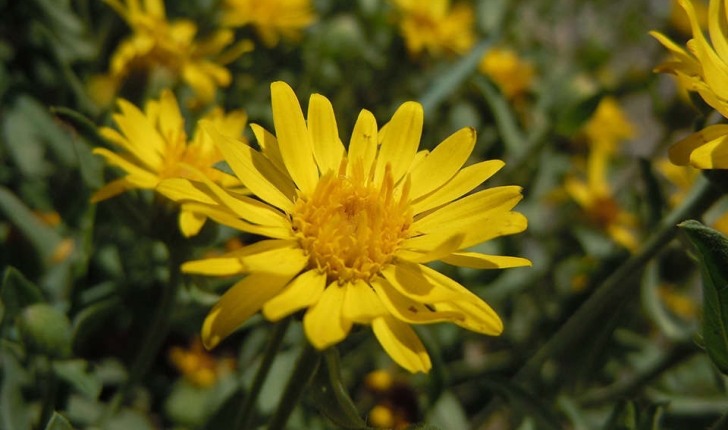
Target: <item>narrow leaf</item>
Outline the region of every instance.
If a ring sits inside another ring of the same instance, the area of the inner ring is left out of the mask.
[[[709,228],[694,220],[689,220],[678,225],[696,247],[703,280],[703,337],[708,355],[720,371],[724,374],[728,374],[728,238],[716,230]]]
[[[67,419],[62,415],[55,411],[52,416],[46,425],[45,430],[73,430],[73,428]]]

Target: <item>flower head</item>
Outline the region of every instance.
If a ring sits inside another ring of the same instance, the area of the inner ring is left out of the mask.
[[[134,33],[120,43],[112,56],[108,75],[98,76],[90,85],[95,92],[108,93],[110,87],[119,86],[132,70],[141,69],[151,70],[160,67],[179,77],[193,89],[199,101],[205,104],[212,103],[217,87],[227,87],[231,81],[231,73],[223,66],[245,52],[252,50],[252,44],[248,41],[241,42],[223,53],[223,50],[233,42],[234,36],[232,30],[217,30],[204,40],[196,40],[197,26],[192,20],[180,19],[173,21],[167,21],[163,0],[124,0],[104,0],[122,16]]]
[[[168,355],[170,361],[180,372],[186,378],[193,384],[199,387],[209,387],[215,384],[221,376],[232,371],[235,364],[234,360],[230,358],[225,358],[219,359],[206,351],[199,337],[195,336],[191,342],[189,348],[185,348],[177,346],[171,348]]]
[[[492,256],[465,250],[492,238],[524,231],[527,222],[524,216],[511,210],[522,198],[520,186],[500,186],[463,197],[504,166],[500,160],[485,161],[461,169],[475,145],[475,131],[467,127],[453,134],[431,152],[418,151],[424,115],[419,103],[405,102],[381,130],[370,111],[360,112],[347,151],[339,137],[333,109],[327,98],[314,93],[310,98],[306,120],[292,88],[280,81],[271,85],[275,137],[256,124],[251,125],[262,150],[258,151],[239,141],[222,135],[211,125],[204,127],[238,177],[257,199],[229,192],[209,181],[201,184],[184,179],[165,180],[157,189],[180,202],[197,202],[207,198],[210,216],[226,211],[237,215],[219,219],[236,228],[270,238],[220,257],[184,263],[184,272],[214,275],[248,274],[223,295],[203,323],[202,338],[208,348],[214,347],[260,309],[268,320],[275,321],[306,308],[303,320],[305,334],[314,347],[322,350],[345,339],[354,324],[370,325],[385,351],[400,365],[413,372],[430,370],[430,359],[411,325],[449,321],[482,334],[498,335],[503,324],[491,307],[458,283],[424,264],[438,260],[457,266],[476,268],[501,268],[530,265],[529,261],[520,257]]]
[[[567,177],[563,187],[582,209],[591,223],[606,233],[617,243],[632,251],[637,249],[638,243],[634,228],[637,222],[636,218],[630,213],[622,209],[616,199],[606,176],[608,154],[605,150],[594,149],[590,152],[587,162],[587,181],[583,180],[574,176]]]
[[[296,41],[300,38],[302,30],[312,24],[317,19],[310,0],[268,0],[264,1],[254,0],[223,0],[224,8],[222,12],[222,24],[231,27],[239,27],[252,24],[265,44],[272,47],[278,44],[281,37]]]
[[[692,28],[693,37],[687,44],[689,52],[680,47],[665,36],[657,32],[650,33],[670,50],[674,58],[657,67],[655,71],[674,73],[688,90],[698,92],[706,103],[728,118],[728,42],[728,32],[726,0],[710,0],[708,11],[708,29],[712,45],[708,41],[703,33],[695,8],[691,0],[681,0],[680,3],[685,10]],[[690,165],[702,169],[728,169],[728,124],[710,125],[702,130],[689,136],[675,144],[669,151],[670,160],[677,165]]]
[[[440,56],[444,54],[463,54],[471,48],[475,41],[475,34],[473,29],[474,13],[472,6],[464,3],[459,3],[451,7],[450,0],[435,0],[429,1],[407,0],[392,0],[398,10],[400,17],[399,27],[408,51],[414,56],[421,54],[425,50],[434,56]]]
[[[634,138],[636,134],[634,124],[629,120],[617,101],[614,97],[608,96],[600,100],[596,110],[592,116],[584,126],[582,131],[589,141],[592,146],[608,153],[614,153],[619,142],[629,139]]]
[[[190,169],[199,170],[218,184],[228,187],[239,187],[240,183],[236,178],[214,168],[214,164],[224,159],[207,134],[198,129],[190,142],[185,131],[184,122],[176,98],[166,89],[158,100],[149,100],[143,112],[126,100],[118,99],[118,105],[121,112],[112,116],[120,131],[107,127],[100,128],[101,135],[123,149],[126,153],[117,153],[104,148],[95,148],[93,152],[103,157],[109,165],[118,167],[125,171],[126,175],[105,185],[92,196],[92,203],[104,200],[131,189],[154,189],[164,178],[187,177],[193,174]],[[247,115],[242,111],[234,111],[226,114],[219,108],[215,108],[204,117],[207,122],[216,126],[222,133],[242,139],[242,133],[247,121]],[[182,205],[180,216],[180,226],[184,234],[188,236],[196,234],[202,226],[206,218]]]
[[[478,67],[480,72],[490,77],[500,88],[506,98],[512,99],[522,95],[529,90],[533,82],[535,71],[533,64],[520,58],[516,52],[510,49],[498,48],[493,48],[486,53],[482,58]]]

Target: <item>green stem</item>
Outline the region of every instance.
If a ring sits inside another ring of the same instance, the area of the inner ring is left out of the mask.
[[[630,258],[608,277],[552,337],[519,371],[513,378],[514,382],[525,383],[531,381],[546,361],[565,352],[589,333],[594,323],[604,316],[605,312],[614,308],[632,292],[640,291],[628,280],[638,272],[645,264],[676,236],[678,229],[676,225],[680,222],[701,215],[723,195],[706,180],[701,177],[689,195],[680,206],[667,215],[657,227],[655,232],[645,243],[641,250]]]
[[[283,430],[291,414],[299,402],[304,390],[313,378],[320,363],[322,354],[307,342],[299,357],[288,382],[282,397],[268,427],[268,430]]]
[[[709,430],[724,430],[728,428],[728,413],[726,413],[717,421],[711,426]]]
[[[170,276],[168,284],[163,289],[161,298],[152,321],[133,364],[127,379],[115,395],[111,402],[107,414],[102,419],[106,420],[115,414],[137,384],[146,373],[159,351],[168,332],[175,300],[181,281],[181,274],[180,267],[184,257],[183,244],[168,245],[170,252]]]
[[[38,364],[39,372],[43,375],[41,379],[43,398],[43,404],[39,423],[44,426],[50,419],[55,410],[57,387],[58,389],[58,381],[52,369],[52,364],[49,357],[41,357]]]
[[[256,373],[253,383],[243,402],[243,404],[231,428],[245,430],[250,428],[250,422],[253,416],[252,412],[256,403],[261,390],[270,370],[276,355],[281,345],[286,332],[290,324],[291,318],[285,318],[277,323],[274,327],[267,345],[259,368]]]

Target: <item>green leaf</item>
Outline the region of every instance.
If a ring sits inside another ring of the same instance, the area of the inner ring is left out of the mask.
[[[120,299],[114,296],[95,303],[85,308],[76,315],[73,322],[73,330],[72,339],[73,349],[77,351],[88,337],[100,329],[103,329],[103,322],[112,315],[115,310],[120,306]]]
[[[26,279],[18,270],[11,266],[4,270],[2,286],[0,284],[0,300],[2,300],[4,307],[4,319],[1,321],[10,321],[20,314],[22,309],[32,304],[45,301],[43,295],[39,288],[34,284]]]
[[[71,326],[66,314],[46,303],[35,303],[24,308],[18,318],[18,327],[22,336],[23,342],[31,350],[52,357],[62,358],[70,356],[71,350]]]
[[[339,427],[355,430],[369,428],[359,414],[357,409],[341,381],[340,362],[339,354],[337,348],[329,348],[324,353],[324,362],[319,367],[309,387],[310,399],[320,412]]]
[[[62,415],[54,411],[53,415],[48,422],[44,430],[73,430],[73,428],[67,419]]]
[[[432,422],[443,428],[450,430],[467,430],[471,428],[465,411],[461,403],[455,395],[451,391],[446,391],[440,396],[438,401],[433,405],[427,416],[427,421]],[[424,424],[420,424],[422,429],[437,428]]]
[[[53,258],[63,240],[61,236],[51,227],[45,224],[36,216],[32,212],[21,200],[5,187],[0,187],[0,212],[4,212],[7,217],[23,234],[33,245],[39,253],[45,265],[53,262]]]
[[[419,423],[417,424],[413,424],[405,428],[404,430],[440,430],[440,428],[424,423]]]
[[[546,430],[562,430],[562,427],[557,418],[543,405],[539,399],[529,392],[517,385],[505,380],[497,378],[484,378],[479,380],[480,384],[486,388],[499,394],[506,398],[510,404],[517,408],[518,412],[523,415],[528,415],[532,417],[536,420],[538,428]]]
[[[52,368],[55,374],[61,379],[69,383],[81,393],[92,399],[96,399],[100,395],[102,388],[101,380],[93,373],[87,371],[88,363],[82,359],[72,359],[70,360],[55,360],[52,364]]]
[[[528,147],[528,140],[519,128],[517,120],[508,102],[492,83],[482,76],[473,79],[473,83],[480,90],[490,107],[500,134],[507,152],[515,158],[520,158],[522,154]]]
[[[723,374],[728,374],[728,238],[716,230],[709,228],[694,220],[689,220],[678,225],[696,247],[703,280],[703,337],[707,353],[713,362]]]
[[[637,430],[637,423],[638,419],[637,412],[634,402],[630,401],[626,401],[622,400],[616,405],[612,413],[602,429],[605,430]]]

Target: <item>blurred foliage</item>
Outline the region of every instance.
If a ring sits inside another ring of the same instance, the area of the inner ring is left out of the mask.
[[[666,242],[623,280],[607,311],[593,314],[579,338],[558,338],[561,348],[524,377],[523,369],[612,274],[637,254],[620,246],[600,221],[618,208],[632,215],[640,247],[662,228],[661,221],[675,210],[670,197],[687,191],[658,168],[670,143],[708,123],[723,122],[700,100],[683,96],[672,77],[651,73],[667,54],[646,32],[656,28],[683,42],[688,38],[670,19],[669,1],[462,1],[473,6],[477,43],[465,55],[411,56],[398,29],[394,3],[385,0],[313,1],[317,19],[298,39],[284,39],[276,46],[266,46],[251,27],[236,28],[234,40],[253,39],[256,49],[226,65],[233,81],[217,92],[216,103],[228,110],[244,108],[251,121],[272,130],[269,82],[287,81],[303,100],[316,91],[327,96],[334,105],[341,134],[347,141],[360,108],[370,109],[381,124],[405,100],[419,100],[425,107],[423,146],[429,149],[462,126],[476,127],[479,139],[470,163],[499,157],[507,166],[486,185],[519,184],[526,198],[518,206],[530,222],[526,233],[481,245],[476,252],[527,257],[534,267],[486,271],[439,265],[435,268],[468,287],[496,309],[507,327],[502,337],[488,338],[445,324],[417,327],[434,362],[429,375],[410,375],[393,365],[366,327],[359,327],[335,350],[327,351],[309,390],[289,421],[290,429],[372,428],[376,409],[392,427],[415,429],[664,429],[708,428],[728,410],[726,319],[726,238],[719,233],[725,200],[692,215],[706,226],[690,221],[681,225],[686,235]],[[185,276],[173,298],[167,335],[161,338],[144,377],[126,394],[115,415],[107,412],[129,377],[167,285],[174,279],[178,249],[177,208],[149,190],[131,191],[99,204],[90,204],[91,194],[120,173],[106,168],[92,148],[112,146],[96,132],[98,125],[111,126],[115,106],[97,104],[88,84],[93,76],[106,72],[114,49],[130,30],[107,2],[80,0],[0,0],[0,267],[0,429],[228,429],[253,385],[272,327],[257,315],[207,356],[188,354],[215,375],[210,385],[201,385],[170,358],[170,350],[187,348],[211,306],[234,280]],[[591,141],[583,130],[605,96],[613,96],[636,131],[634,138],[616,142],[604,172],[612,191],[596,215],[587,213],[563,188],[568,176],[588,178]],[[296,320],[285,334],[253,409],[254,428],[267,424],[281,397],[305,338]],[[510,48],[535,68],[531,88],[514,99],[501,90],[495,79],[477,71],[482,56],[496,45]],[[168,86],[176,91],[189,127],[206,112],[190,103],[192,91],[164,75],[131,74],[117,95],[141,106]],[[198,236],[183,243],[191,258],[218,254],[260,239],[208,222]],[[214,31],[218,1],[188,0],[166,3],[168,17],[194,19],[203,35]],[[366,382],[373,370],[385,371],[391,382],[383,388]]]

